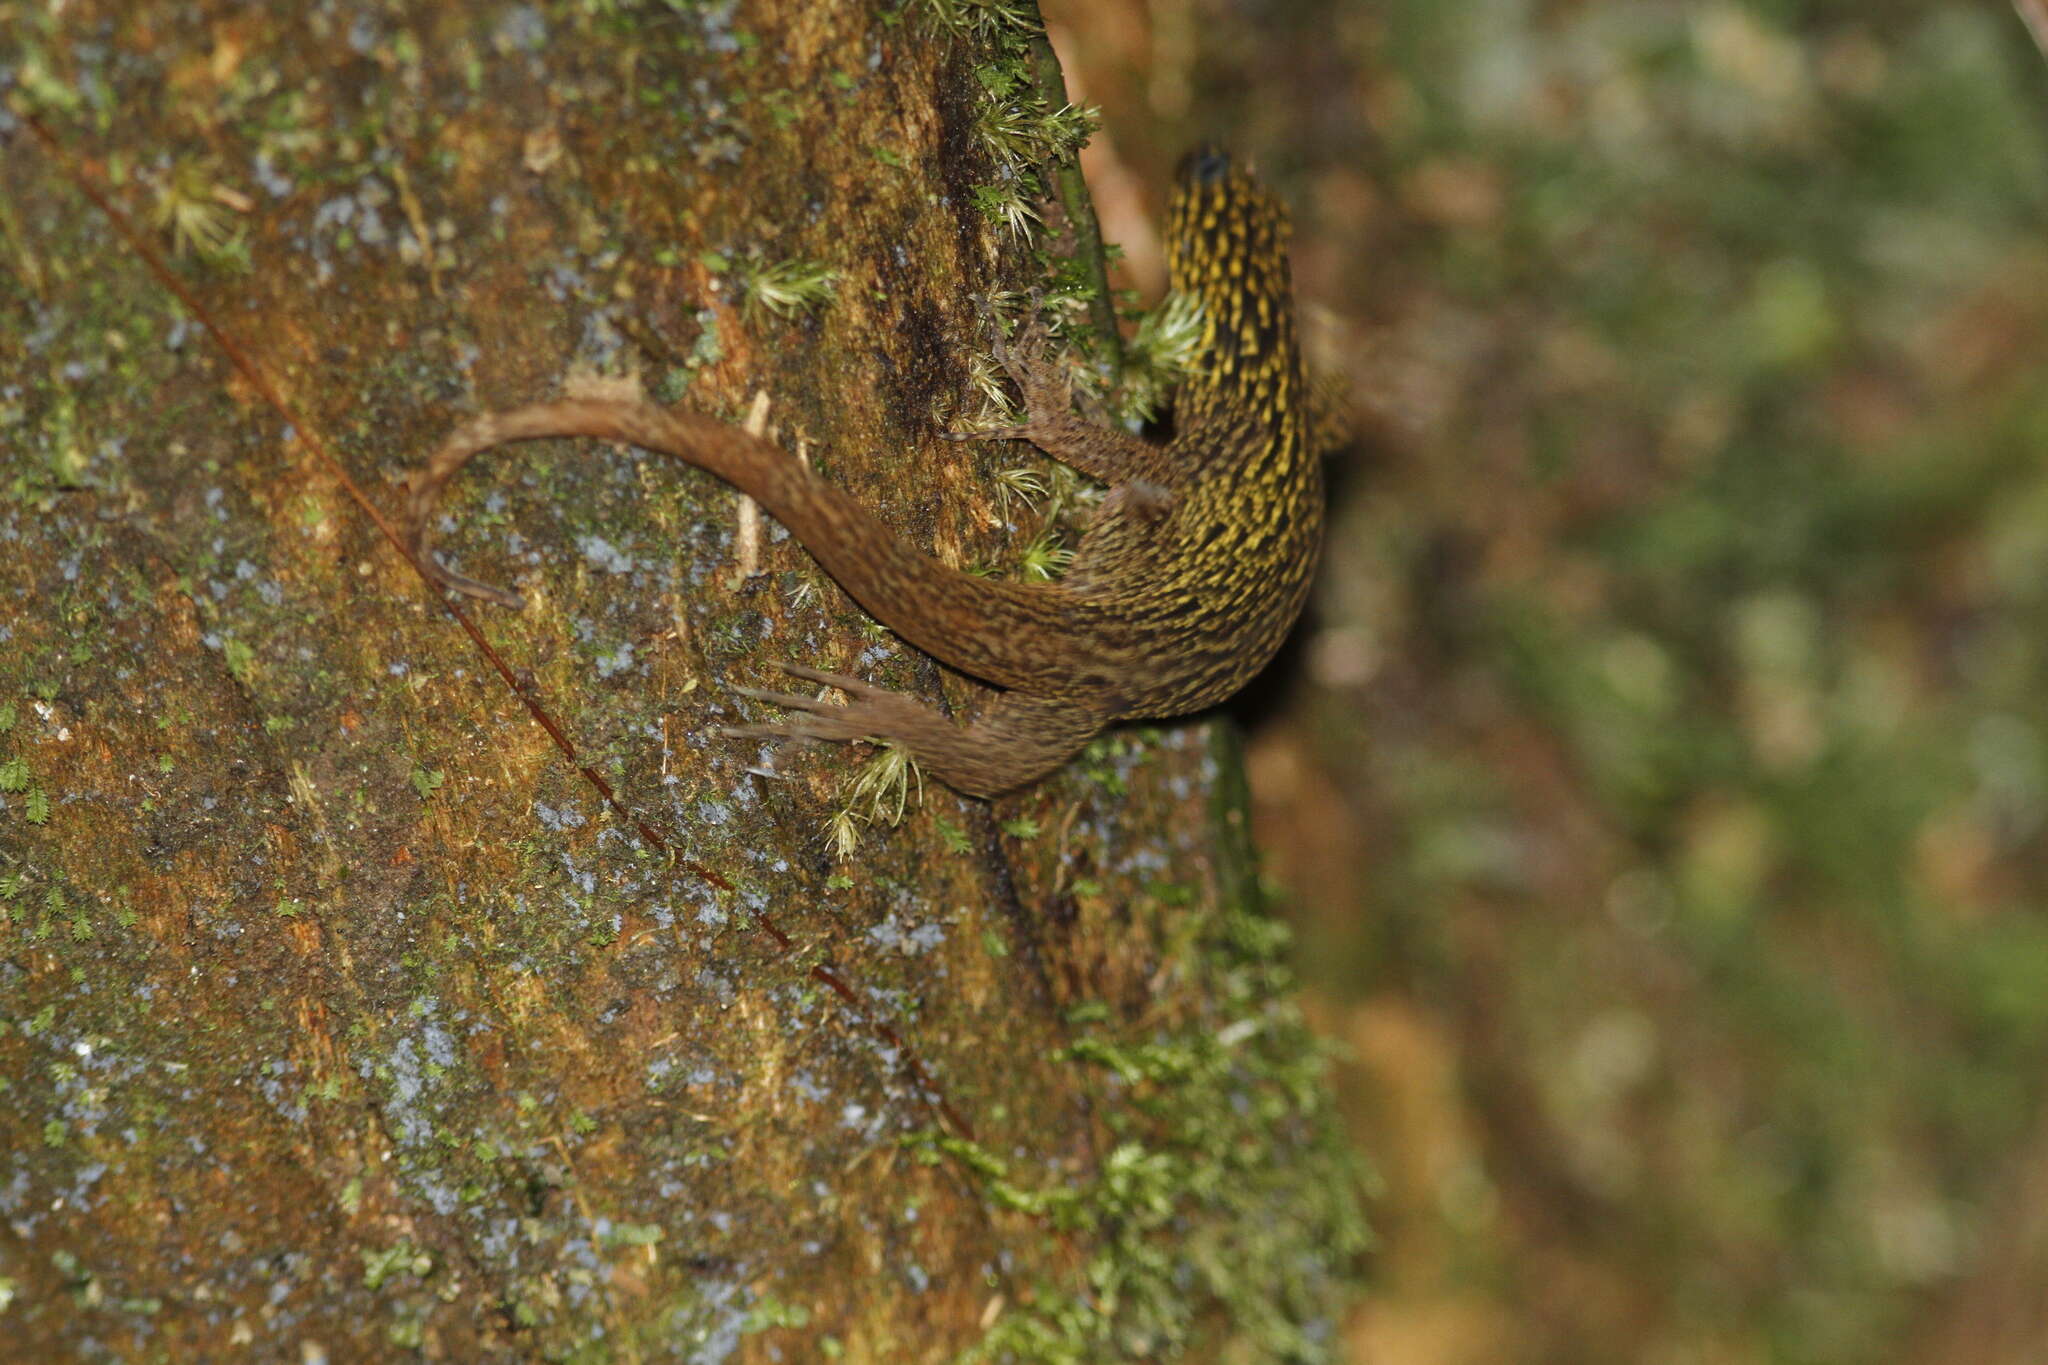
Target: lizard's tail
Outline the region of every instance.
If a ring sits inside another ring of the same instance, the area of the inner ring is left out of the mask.
[[[422,570],[456,592],[518,609],[519,595],[457,574],[443,567],[432,553],[434,512],[443,487],[471,458],[500,445],[536,439],[584,437],[626,442],[711,472],[753,497],[790,530],[824,569],[872,615],[917,648],[956,669],[1004,687],[1046,693],[1075,676],[1074,649],[1086,646],[1088,606],[1070,591],[1051,585],[1023,585],[980,578],[952,569],[910,546],[845,491],[827,482],[783,449],[736,426],[695,413],[631,401],[567,399],[482,416],[454,431],[410,482],[406,543]]]

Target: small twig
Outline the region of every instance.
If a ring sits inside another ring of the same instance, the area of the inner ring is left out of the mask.
[[[741,582],[760,573],[761,513],[758,503],[744,492],[737,495],[737,523],[735,539],[736,575]],[[750,435],[765,439],[767,435],[767,418],[770,402],[766,389],[755,394],[742,428]]]

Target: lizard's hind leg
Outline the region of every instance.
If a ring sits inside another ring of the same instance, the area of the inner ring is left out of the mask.
[[[794,676],[836,688],[852,699],[843,706],[808,697],[744,687],[732,688],[738,694],[796,712],[783,724],[725,727],[725,733],[756,738],[841,741],[867,740],[895,742],[932,775],[964,794],[987,797],[1015,789],[1059,767],[1101,729],[1106,719],[1084,707],[1016,692],[1004,692],[975,722],[963,727],[913,698],[853,678],[786,662],[780,667]]]

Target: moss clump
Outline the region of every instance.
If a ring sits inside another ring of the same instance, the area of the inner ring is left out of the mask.
[[[1119,1026],[1103,1005],[1082,1006],[1070,1016],[1078,1038],[1060,1052],[1063,1060],[1098,1072],[1097,1108],[1111,1141],[1095,1170],[1084,1179],[1034,1178],[975,1144],[927,1132],[909,1141],[928,1161],[954,1160],[979,1183],[992,1204],[1041,1219],[1047,1236],[1086,1251],[1078,1275],[1037,1278],[960,1362],[1085,1362],[1171,1358],[1192,1350],[1238,1362],[1320,1361],[1334,1356],[1339,1312],[1369,1240],[1359,1201],[1363,1173],[1341,1139],[1325,1088],[1326,1051],[1303,1021],[1284,959],[1288,930],[1246,905],[1202,911],[1199,929],[1177,950],[1175,967],[1206,979],[1207,987],[1184,995],[1207,1002],[1179,1020]]]

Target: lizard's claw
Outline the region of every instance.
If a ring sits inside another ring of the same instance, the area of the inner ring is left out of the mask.
[[[844,691],[853,700],[842,706],[811,697],[735,685],[728,689],[739,695],[798,713],[779,725],[722,726],[724,735],[756,738],[840,741],[878,739],[899,731],[906,723],[914,724],[926,709],[910,698],[851,677],[786,662],[779,665],[787,674]]]

